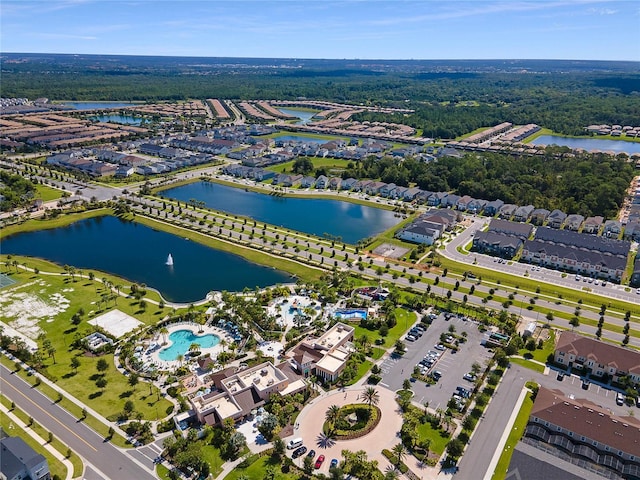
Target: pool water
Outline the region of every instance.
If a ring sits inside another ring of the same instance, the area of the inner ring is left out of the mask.
[[[220,338],[213,334],[207,334],[199,336],[188,330],[178,330],[171,333],[168,338],[172,343],[170,347],[164,349],[159,352],[159,358],[164,361],[175,361],[179,355],[185,355],[192,343],[196,343],[202,348],[209,348],[215,346],[220,342]]]
[[[354,318],[367,319],[367,312],[363,310],[343,310],[335,312],[335,317],[342,319],[350,319]]]

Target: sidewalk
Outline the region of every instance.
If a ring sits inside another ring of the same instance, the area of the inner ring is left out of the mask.
[[[9,419],[19,427],[21,428],[39,444],[43,446],[50,454],[63,463],[67,470],[67,474],[65,480],[72,480],[74,468],[72,464],[68,459],[45,440],[33,431],[30,427],[25,424],[15,415],[10,411],[4,405],[0,404],[0,411],[6,414]],[[9,434],[10,432],[5,432]]]

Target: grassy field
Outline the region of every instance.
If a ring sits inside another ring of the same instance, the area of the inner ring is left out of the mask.
[[[43,202],[47,202],[61,198],[63,194],[63,191],[50,187],[40,184],[36,184],[36,197],[41,199]]]
[[[421,441],[430,440],[429,450],[438,454],[438,455],[442,455],[450,439],[442,430],[433,429],[430,423],[419,424],[417,428],[417,432]]]
[[[377,330],[371,330],[364,328],[359,325],[354,325],[355,329],[354,338],[357,339],[363,335],[366,335],[369,339],[371,343],[375,343],[378,338],[384,338],[384,347],[388,348],[394,345],[397,340],[401,337],[416,320],[416,314],[401,308],[396,308],[395,312],[397,322],[395,326],[389,330],[388,336],[382,337]]]
[[[281,472],[281,463],[270,456],[263,456],[245,469],[237,467],[225,477],[225,480],[236,480],[242,476],[244,476],[249,480],[264,480],[267,476],[266,472],[269,470],[273,471],[275,475],[271,478],[274,480],[294,480],[300,478],[298,474],[288,473],[286,474]]]
[[[314,168],[325,168],[329,173],[332,169],[345,170],[348,164],[354,162],[347,160],[333,158],[315,157],[308,157],[313,164]],[[266,167],[267,170],[271,170],[278,173],[292,173],[292,168],[296,161],[291,161],[276,165]]]
[[[527,394],[516,419],[513,427],[511,430],[504,448],[492,477],[493,480],[501,480],[505,478],[511,459],[515,447],[522,436],[528,421],[529,415],[533,405],[533,401],[531,398],[530,394]]]
[[[10,276],[19,283],[3,291],[6,297],[11,290],[50,305],[54,294],[63,295],[69,302],[68,308],[53,315],[34,320],[50,340],[56,352],[51,356],[45,356],[44,364],[50,378],[54,378],[59,386],[106,417],[115,418],[122,410],[127,400],[132,400],[136,408],[147,419],[153,420],[165,417],[174,406],[164,398],[158,398],[158,390],[141,382],[134,390],[127,384],[127,378],[116,370],[112,353],[104,356],[110,366],[104,377],[107,381],[107,388],[101,389],[96,387],[95,382],[99,376],[95,366],[99,357],[87,356],[81,352],[70,347],[76,335],[85,336],[94,330],[86,322],[94,315],[116,308],[134,317],[145,324],[154,324],[165,314],[152,304],[142,312],[137,300],[121,297],[99,310],[96,302],[106,288],[99,282],[76,278],[75,283],[69,276],[36,274],[29,272],[11,270]],[[85,310],[85,315],[79,326],[73,326],[70,317],[81,308]],[[39,261],[44,271],[60,271],[59,267]],[[70,365],[72,357],[77,357],[81,364],[76,373]],[[4,321],[9,322],[15,319],[2,317]],[[14,300],[8,297],[9,303]]]
[[[530,369],[539,373],[543,373],[545,369],[544,366],[522,358],[514,358],[510,358],[510,362],[519,365],[523,366],[526,368]]]

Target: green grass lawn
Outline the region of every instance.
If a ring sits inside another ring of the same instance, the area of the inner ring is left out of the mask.
[[[520,358],[510,358],[510,362],[516,364],[523,366],[526,368],[533,370],[540,373],[543,373],[545,368],[544,366],[537,363],[532,362],[528,360]]]
[[[273,470],[275,474],[274,479],[277,480],[295,480],[301,477],[297,474],[289,473],[285,474],[281,472],[281,465],[279,461],[269,456],[263,456],[256,461],[251,465],[245,469],[239,468],[237,467],[225,477],[225,480],[237,480],[242,475],[246,476],[249,480],[263,480],[266,476],[267,470]]]
[[[429,450],[439,455],[442,455],[450,438],[441,430],[437,430],[432,427],[430,423],[419,424],[417,428],[417,432],[421,441],[430,440]]]
[[[98,357],[85,356],[83,352],[72,350],[70,346],[76,334],[85,336],[94,330],[87,322],[94,314],[98,315],[98,308],[95,303],[104,288],[101,284],[84,279],[77,279],[75,283],[68,276],[54,276],[14,270],[10,277],[18,281],[17,286],[30,285],[19,290],[44,301],[55,293],[60,293],[70,301],[69,308],[53,317],[51,322],[46,317],[40,320],[39,325],[56,350],[52,357],[45,355],[44,361],[49,377],[54,378],[59,386],[106,417],[113,419],[123,408],[126,400],[132,400],[145,419],[153,420],[165,417],[173,405],[167,400],[163,398],[158,399],[158,390],[153,386],[150,391],[148,384],[141,382],[134,391],[127,383],[127,378],[115,369],[113,354],[103,355],[110,367],[104,375],[108,383],[104,390],[97,388],[95,384],[98,374],[96,367]],[[132,299],[120,297],[115,304],[110,302],[108,310],[115,308],[127,313],[146,324],[155,324],[163,315],[155,315],[159,308],[150,304],[144,312],[140,311],[139,305]],[[85,315],[79,326],[73,326],[70,317],[81,308],[85,309]],[[70,366],[71,359],[75,356],[80,360],[81,364],[76,373]],[[43,270],[56,271],[53,264],[43,265]]]
[[[36,184],[36,197],[41,199],[44,202],[53,201],[51,200],[56,200],[62,197],[63,191],[54,188],[39,184]]]
[[[212,445],[207,445],[202,447],[201,451],[202,453],[202,457],[209,463],[211,475],[215,478],[221,473],[222,467],[225,462],[220,455],[220,450]]]
[[[532,351],[522,348],[518,353],[519,355],[527,358],[531,358],[542,363],[546,363],[549,355],[554,353],[555,349],[555,333],[552,329],[549,332],[549,337],[543,344],[543,348]]]
[[[395,312],[397,322],[395,326],[389,330],[388,335],[384,339],[384,347],[388,348],[394,345],[396,341],[401,337],[416,320],[416,314],[401,308],[396,308]],[[373,344],[377,339],[382,338],[378,330],[369,330],[358,325],[354,325],[355,329],[354,336],[356,339],[365,334]]]
[[[324,168],[329,172],[333,169],[345,170],[351,161],[341,159],[318,157],[308,157],[313,164],[314,168]],[[280,173],[292,173],[292,168],[296,160],[277,165],[266,167],[267,170],[271,170]]]
[[[17,436],[21,438],[32,448],[38,453],[43,455],[46,459],[48,463],[50,472],[52,477],[55,475],[62,479],[66,478],[67,473],[67,469],[62,462],[58,461],[55,457],[38,442],[16,425],[2,412],[0,412],[0,425],[5,433],[11,436]]]
[[[528,420],[533,404],[530,394],[527,394],[522,405],[514,424],[511,430],[504,448],[492,477],[493,480],[501,480],[505,478],[511,459],[515,447],[522,436]]]

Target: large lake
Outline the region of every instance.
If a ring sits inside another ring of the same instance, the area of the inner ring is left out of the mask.
[[[163,196],[186,202],[192,199],[203,201],[209,208],[252,218],[259,221],[323,237],[328,234],[334,237],[341,237],[342,241],[353,244],[360,240],[380,233],[396,225],[400,220],[392,211],[341,201],[325,199],[286,198],[258,193],[209,182],[198,182],[162,191]]]
[[[566,146],[575,149],[580,148],[589,151],[605,151],[624,152],[629,154],[640,153],[640,143],[630,142],[626,141],[592,138],[571,138],[552,135],[541,135],[529,143],[536,145],[550,145],[554,144],[560,146]]]
[[[166,300],[187,303],[203,299],[212,290],[240,291],[245,288],[261,287],[292,281],[290,275],[277,270],[252,263],[239,256],[213,249],[192,241],[133,222],[125,222],[111,215],[78,221],[66,227],[16,234],[2,240],[2,253],[32,256],[46,259],[61,265],[72,265],[78,268],[95,269],[113,274],[138,283],[144,283],[160,291]],[[173,266],[166,265],[169,253],[173,258]]]
[[[301,120],[295,123],[297,124],[303,124],[308,123],[317,112],[315,111],[305,111],[294,109],[278,108],[278,110],[287,115],[298,117]]]

